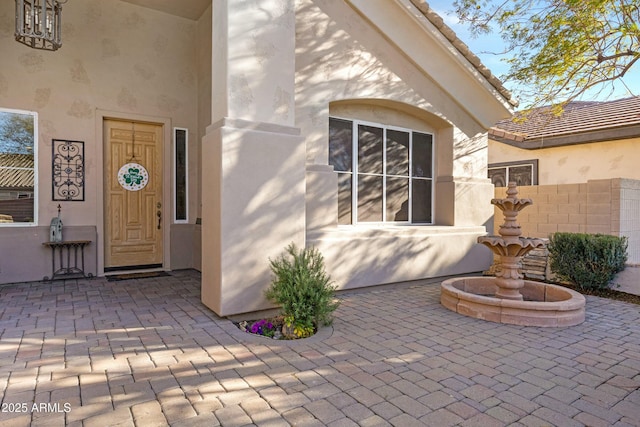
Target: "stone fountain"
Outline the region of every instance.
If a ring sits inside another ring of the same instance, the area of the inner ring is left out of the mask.
[[[585,297],[571,289],[542,282],[524,280],[520,271],[522,258],[531,250],[544,247],[545,243],[542,239],[521,237],[522,232],[516,218],[520,211],[533,203],[531,199],[519,199],[515,183],[509,183],[505,199],[492,199],[491,203],[498,207],[504,214],[504,221],[499,230],[500,236],[484,236],[478,238],[478,243],[485,245],[500,257],[500,263],[496,277],[462,277],[445,280],[441,285],[441,304],[450,310],[468,316],[495,322],[531,326],[572,326],[583,322],[585,318]]]

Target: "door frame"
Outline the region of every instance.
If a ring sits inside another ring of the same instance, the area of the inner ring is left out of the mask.
[[[171,157],[172,127],[170,118],[96,109],[95,131],[96,139],[95,151],[97,180],[96,185],[96,225],[97,240],[96,244],[97,254],[97,276],[104,276],[105,257],[104,250],[105,235],[104,206],[104,187],[105,183],[104,172],[105,151],[104,128],[104,119],[112,119],[136,122],[146,122],[163,126],[163,132],[162,163],[163,167],[162,184],[163,189],[162,200],[162,218],[168,218],[163,222],[162,232],[163,246],[162,269],[168,271],[170,264],[170,229],[173,220],[168,216],[172,211],[172,199],[171,195],[173,190],[171,177],[172,173]]]

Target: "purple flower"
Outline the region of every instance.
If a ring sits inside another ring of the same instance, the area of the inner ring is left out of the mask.
[[[263,335],[267,334],[267,335],[271,336],[275,328],[274,323],[270,322],[265,319],[260,319],[252,324],[247,328],[247,332],[250,332],[254,334]]]
[[[262,319],[253,323],[251,327],[251,332],[255,334],[263,335],[263,326],[267,323],[266,320]]]

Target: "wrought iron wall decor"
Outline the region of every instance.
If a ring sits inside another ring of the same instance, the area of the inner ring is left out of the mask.
[[[52,197],[54,201],[85,201],[84,185],[85,181],[84,158],[84,141],[59,140],[55,139],[52,142]]]

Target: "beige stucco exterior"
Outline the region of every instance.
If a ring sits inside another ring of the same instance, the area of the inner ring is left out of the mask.
[[[103,152],[102,119],[111,117],[154,122],[164,126],[164,170],[171,171],[172,127],[189,129],[189,212],[187,224],[171,224],[172,184],[169,173],[165,177],[164,269],[196,268],[202,271],[202,298],[205,304],[222,316],[269,308],[263,294],[271,279],[267,260],[278,255],[289,242],[318,247],[326,257],[327,268],[340,290],[483,270],[492,262],[490,252],[474,243],[491,225],[493,187],[487,177],[487,127],[510,114],[508,103],[409,1],[272,0],[255,3],[215,0],[198,20],[187,19],[116,0],[85,0],[64,5],[63,47],[57,52],[37,52],[13,41],[13,4],[0,3],[0,47],[4,55],[0,75],[0,107],[37,111],[39,123],[38,148],[38,225],[0,227],[0,283],[40,279],[49,272],[48,254],[41,244],[48,239],[48,225],[58,203],[51,200],[51,138],[85,141],[86,171],[86,201],[61,203],[66,235],[91,240],[88,271],[103,275]],[[337,226],[337,176],[328,164],[328,122],[330,114],[433,133],[435,144],[434,226]],[[20,254],[15,256],[12,241],[20,237]]]
[[[459,59],[448,56],[437,31],[418,30],[414,16],[388,2],[323,2],[301,1],[298,7],[297,36],[301,43],[296,61],[297,98],[297,122],[307,140],[307,245],[317,246],[327,259],[328,268],[339,288],[349,288],[480,270],[490,259],[488,252],[475,244],[477,237],[485,233],[485,224],[491,220],[492,211],[485,202],[491,198],[492,186],[485,180],[487,156],[485,126],[481,118],[497,105],[489,100],[492,92],[476,85],[475,77]],[[436,143],[435,226],[373,226],[343,227],[337,225],[337,193],[337,178],[331,167],[326,166],[328,155],[328,116],[356,119],[410,128],[434,134]],[[483,99],[492,107],[488,110],[482,110]],[[373,21],[375,25],[366,25],[362,15]],[[321,103],[321,99],[331,99],[331,103]],[[457,96],[443,89],[443,85]]]
[[[538,176],[538,185],[521,187],[519,197],[531,198],[535,204],[520,215],[519,220],[525,234],[534,237],[546,237],[555,232],[598,233],[628,237],[628,264],[637,265],[640,261],[640,224],[638,220],[640,171],[636,160],[640,154],[640,137],[536,149],[523,149],[489,139],[489,164],[537,160]],[[496,197],[503,197],[505,188],[496,188]],[[498,220],[495,225],[495,232],[499,224]]]
[[[198,75],[198,47],[199,28],[206,27],[210,17],[206,15],[198,22],[118,1],[89,0],[80,2],[71,2],[64,8],[63,47],[55,52],[34,50],[13,41],[15,6],[13,2],[0,2],[0,27],[2,59],[0,70],[0,107],[38,112],[38,222],[37,226],[0,228],[0,283],[28,280],[38,280],[52,272],[47,253],[40,243],[48,239],[50,219],[57,215],[56,205],[61,204],[66,238],[87,239],[93,242],[86,250],[87,272],[102,274],[102,224],[103,168],[102,117],[113,117],[158,123],[164,126],[164,169],[171,172],[171,131],[174,126],[187,128],[189,132],[190,153],[198,153],[199,137],[208,123],[199,123],[198,106],[199,86],[207,81]],[[85,202],[53,202],[51,194],[51,142],[53,138],[84,141],[85,157]],[[198,156],[191,155],[190,164],[189,223],[194,224],[198,213]],[[165,245],[164,264],[167,269],[191,267],[193,263],[177,245]],[[179,242],[191,251],[193,226],[173,225],[164,229],[164,239]],[[11,257],[12,235],[21,234],[22,256]],[[164,195],[164,218],[171,217],[171,191]],[[169,173],[164,178],[165,188],[171,188]]]
[[[525,160],[538,159],[538,185],[546,185],[582,183],[591,180],[617,178],[640,179],[640,168],[638,168],[636,159],[640,156],[640,138],[627,139],[589,143],[584,144],[529,150],[522,149],[489,139],[489,164]]]

